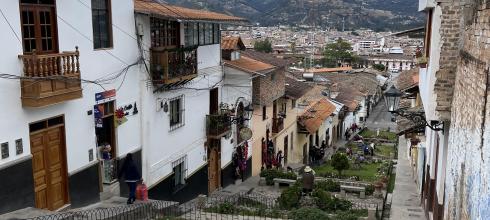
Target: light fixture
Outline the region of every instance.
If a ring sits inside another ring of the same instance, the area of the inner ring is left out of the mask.
[[[167,101],[165,101],[165,103],[163,105],[163,110],[166,114],[167,113],[169,109],[168,110],[169,107]]]
[[[443,125],[443,122],[435,121],[431,121],[431,123],[428,123],[425,117],[425,113],[422,111],[408,111],[408,108],[399,108],[400,99],[404,94],[393,85],[384,93],[385,104],[387,108],[388,112],[389,112],[396,116],[400,116],[409,120],[418,126],[424,126],[429,128],[435,131],[441,131],[440,125]]]

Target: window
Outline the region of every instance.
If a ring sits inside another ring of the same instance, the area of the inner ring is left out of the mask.
[[[185,156],[173,162],[172,163],[174,178],[174,186],[175,190],[179,190],[181,188],[185,185],[185,181],[187,173],[187,166],[186,168],[187,162],[187,156]]]
[[[180,25],[178,22],[165,20],[152,17],[150,18],[151,46],[154,47],[158,47],[179,46],[180,44]]]
[[[267,118],[267,112],[266,108],[267,110],[266,106],[263,106],[262,111],[262,120],[266,120]]]
[[[220,40],[220,28],[219,24],[205,23],[184,23],[185,31],[185,45],[188,46],[208,45],[215,44],[219,44]]]
[[[291,101],[291,109],[294,109],[296,106],[296,101],[297,100],[293,99]]]
[[[39,54],[53,53],[57,52],[56,12],[55,5],[53,0],[20,0],[22,34],[23,48],[25,53],[31,53],[34,49]]]
[[[220,29],[220,25],[218,24],[214,24],[213,27],[214,28],[213,31],[213,35],[214,35],[213,39],[213,43],[216,44],[220,44],[220,36],[221,38]]]
[[[91,0],[92,10],[93,35],[94,49],[103,48],[107,48],[112,47],[112,29],[111,16],[111,12],[110,8],[111,8],[110,0]]]
[[[276,77],[275,73],[272,73],[271,76],[271,81],[274,81]]]
[[[291,132],[290,137],[291,137],[291,141],[290,148],[292,151],[294,148],[294,134],[295,133]]]
[[[185,97],[181,96],[170,100],[170,131],[172,131],[183,126],[184,124],[184,107],[183,109],[184,103],[184,98]]]
[[[285,99],[283,103],[282,101],[281,109],[281,113],[285,114],[284,115],[284,117],[286,117],[287,111],[287,103]]]

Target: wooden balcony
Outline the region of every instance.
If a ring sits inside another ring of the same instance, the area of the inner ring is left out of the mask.
[[[153,84],[168,85],[182,82],[186,82],[191,80],[197,76],[197,47],[176,47],[170,48],[151,48],[151,68]]]
[[[46,54],[38,55],[35,51],[31,54],[27,55],[18,55],[23,64],[23,77],[20,81],[21,85],[21,93],[22,105],[25,107],[42,107],[80,98],[82,97],[82,93],[80,73],[79,56],[78,46],[74,52],[63,52],[55,54]]]
[[[272,129],[272,133],[277,133],[281,132],[284,128],[284,119],[279,117],[280,118],[273,118],[272,121],[273,119]]]
[[[231,132],[231,121],[229,116],[227,115],[207,115],[206,118],[206,133],[208,137],[208,138],[215,139],[220,139],[224,136]]]

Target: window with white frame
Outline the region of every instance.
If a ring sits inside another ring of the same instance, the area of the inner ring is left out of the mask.
[[[178,188],[184,185],[185,185],[185,181],[187,173],[187,156],[184,156],[173,162],[172,163],[174,178],[174,187]]]
[[[180,96],[175,98],[174,98],[169,101],[169,109],[170,127],[170,131],[172,131],[183,126],[184,124],[184,115],[185,111],[184,106],[184,96]]]

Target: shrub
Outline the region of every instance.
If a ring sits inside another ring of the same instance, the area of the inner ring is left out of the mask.
[[[346,169],[349,169],[350,166],[348,158],[345,154],[341,153],[337,153],[332,156],[331,163],[332,167],[339,172],[339,176],[343,175],[342,174],[342,171]]]
[[[315,189],[324,190],[324,191],[333,192],[340,192],[340,185],[339,183],[332,180],[328,180],[324,181],[320,181],[316,182],[315,187]]]
[[[347,211],[341,211],[336,213],[335,217],[336,219],[347,220],[358,220],[360,216],[361,217],[366,217],[367,215],[367,210],[351,210]]]
[[[213,207],[210,207],[208,211],[209,211],[222,214],[232,214],[236,212],[237,210],[234,204],[233,204],[229,202],[225,202],[223,203]]]
[[[370,184],[371,185],[366,186],[365,191],[366,195],[372,195],[374,193],[375,189],[374,185]]]
[[[331,178],[339,178],[338,174],[333,172],[324,172],[320,174],[322,177]]]
[[[289,179],[295,180],[297,179],[297,175],[295,173],[291,172],[284,172],[280,170],[274,169],[265,169],[261,171],[260,176],[261,177],[265,177],[266,183],[268,185],[274,185],[274,181],[273,180],[274,178]]]
[[[289,187],[283,191],[278,199],[278,202],[281,208],[285,209],[289,209],[298,207],[300,203],[301,196],[301,192],[302,190],[299,184],[298,183],[294,185],[290,187]]]
[[[294,220],[313,220],[311,219],[318,220],[326,220],[330,219],[329,215],[325,212],[317,208],[312,208],[304,207],[306,208],[302,208],[294,210],[290,212],[290,216],[287,216]]]
[[[338,211],[338,210],[342,211],[346,211],[351,209],[352,207],[352,203],[347,200],[341,199],[340,199],[333,197],[327,192],[323,190],[315,190],[313,193],[313,197],[315,197],[316,204],[321,210],[328,211]]]

